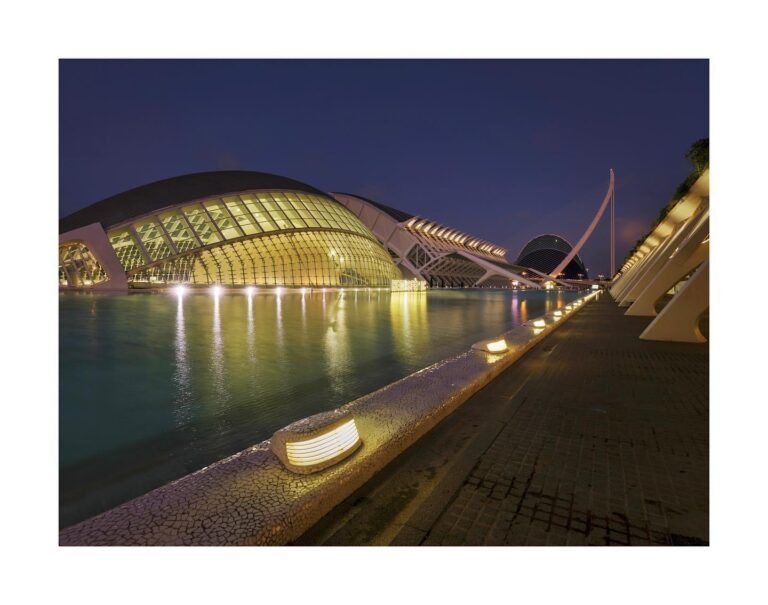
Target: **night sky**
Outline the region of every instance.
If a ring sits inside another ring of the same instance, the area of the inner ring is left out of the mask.
[[[527,240],[542,233],[558,233],[574,244],[588,225],[607,189],[609,167],[616,169],[617,264],[648,227],[690,169],[684,154],[693,141],[709,136],[709,68],[707,60],[532,60],[384,61],[360,60],[126,61],[60,61],[60,216],[122,191],[163,178],[199,171],[238,169],[271,172],[303,181],[324,190],[356,193],[409,212],[424,216],[506,247],[513,262]],[[580,254],[593,276],[609,271],[607,215]]]

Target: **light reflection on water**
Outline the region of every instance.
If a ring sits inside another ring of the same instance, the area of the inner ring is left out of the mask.
[[[203,294],[60,295],[60,462],[61,522],[66,525],[116,505],[269,437],[275,430],[300,418],[341,405],[462,350],[479,340],[495,336],[527,320],[564,305],[575,297],[575,293],[483,290],[450,290],[429,292],[329,291],[207,295]]]

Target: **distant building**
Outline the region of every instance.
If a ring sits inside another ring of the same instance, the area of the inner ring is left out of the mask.
[[[561,236],[552,234],[544,234],[534,238],[525,245],[518,256],[516,264],[531,268],[546,274],[552,273],[572,250],[571,244]],[[588,277],[588,271],[577,254],[568,264],[560,275],[555,277],[570,279],[583,279]]]

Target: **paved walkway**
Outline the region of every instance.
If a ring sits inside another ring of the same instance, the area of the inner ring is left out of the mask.
[[[357,545],[620,545],[709,544],[708,427],[708,345],[646,342],[637,338],[650,319],[627,317],[608,297],[585,308],[339,506],[299,540],[296,544]]]

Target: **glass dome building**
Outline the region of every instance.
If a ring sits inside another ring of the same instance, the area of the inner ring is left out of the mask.
[[[549,275],[566,257],[572,250],[571,244],[561,236],[553,234],[544,234],[536,237],[529,241],[522,249],[516,261],[518,265],[526,266]],[[567,279],[583,279],[588,277],[587,269],[577,254],[568,264],[561,275],[555,277],[563,277]]]
[[[386,249],[355,215],[329,195],[309,185],[278,175],[245,171],[225,171],[190,174],[148,184],[105,199],[59,220],[59,284],[61,288],[117,289],[159,287],[176,284],[332,287],[389,287],[391,280],[402,277]]]

